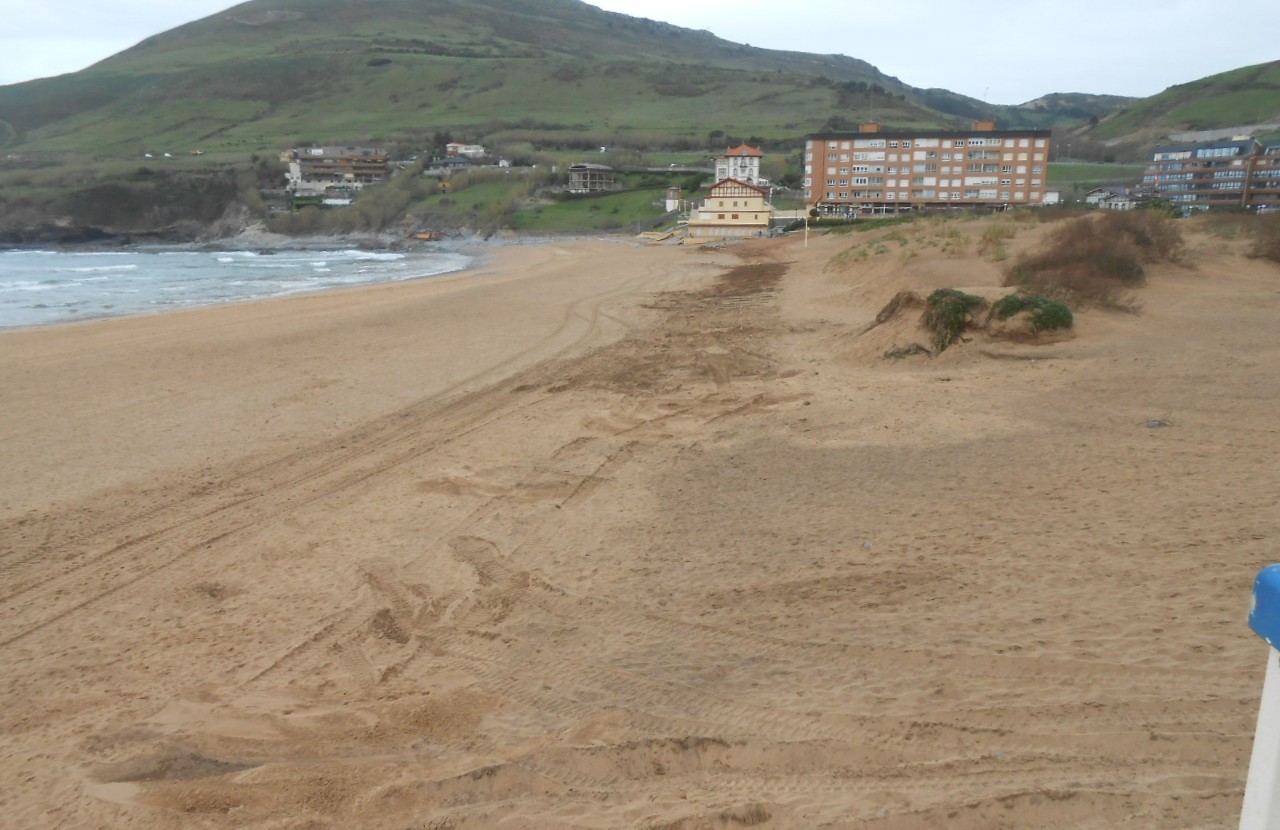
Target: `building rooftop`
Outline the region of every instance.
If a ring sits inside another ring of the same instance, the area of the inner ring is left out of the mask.
[[[1190,152],[1206,149],[1223,149],[1236,148],[1242,151],[1249,151],[1256,142],[1253,138],[1218,141],[1191,143],[1184,143],[1169,145],[1157,145],[1154,149],[1153,153]]]
[[[920,128],[916,129],[881,129],[874,131],[838,131],[809,134],[805,140],[889,139],[912,139],[920,137],[953,138],[966,138],[977,135],[990,135],[1047,138],[1051,136],[1051,130],[1045,129],[941,129]]]

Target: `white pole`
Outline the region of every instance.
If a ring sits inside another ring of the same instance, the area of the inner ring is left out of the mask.
[[[1239,830],[1275,830],[1280,827],[1280,652],[1270,647],[1259,714],[1255,734]]]

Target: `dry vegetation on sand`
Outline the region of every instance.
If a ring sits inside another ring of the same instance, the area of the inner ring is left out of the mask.
[[[1136,303],[1132,290],[1144,283],[1147,265],[1159,262],[1177,262],[1182,254],[1184,244],[1176,221],[1164,214],[1151,211],[1137,210],[1128,212],[1108,211],[1065,221],[1055,226],[1041,246],[1020,256],[1008,270],[1004,284],[1071,303],[1085,303],[1113,309],[1135,309]]]

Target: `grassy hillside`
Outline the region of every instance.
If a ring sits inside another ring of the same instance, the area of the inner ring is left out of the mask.
[[[422,144],[423,137],[437,133],[490,141],[532,139],[554,145],[615,143],[705,146],[713,129],[745,139],[793,140],[838,115],[855,123],[873,109],[881,119],[901,124],[944,123],[948,117],[917,105],[908,87],[857,59],[762,50],[727,42],[706,33],[607,12],[574,0],[377,0],[355,4],[341,0],[256,0],[154,37],[81,73],[0,88],[0,138],[10,151],[92,154],[104,157],[199,148],[213,154],[259,152],[315,141]]]
[[[1095,95],[1080,93],[1053,93],[1016,106],[990,105],[944,89],[917,90],[916,99],[925,106],[948,115],[976,120],[994,119],[1005,128],[1047,128],[1059,125],[1083,125],[1099,119],[1139,100],[1121,96]]]
[[[430,156],[451,139],[479,143],[519,164],[563,165],[607,145],[610,163],[641,167],[665,160],[696,163],[743,140],[766,148],[769,177],[780,181],[808,132],[850,129],[869,118],[901,128],[961,126],[976,118],[996,118],[1003,127],[1085,127],[1127,101],[1083,94],[1053,94],[1017,107],[995,107],[942,89],[916,90],[856,58],[759,49],[719,39],[710,33],[604,11],[575,0],[252,0],[226,11],[155,36],[82,72],[0,88],[0,221],[6,228],[73,223],[158,227],[187,215],[195,223],[226,208],[227,193],[253,204],[256,188],[280,186],[283,172],[274,161],[282,149],[311,144],[384,145],[395,157]],[[1241,71],[1183,106],[1190,124],[1220,117],[1267,112],[1276,84],[1274,64]],[[504,198],[462,213],[462,220],[495,225],[518,216],[531,227],[561,227],[600,211],[559,205],[506,206]],[[606,206],[610,220],[628,225],[643,197]],[[1143,101],[1102,122],[1105,129],[1121,128],[1147,111]],[[1109,151],[1085,154],[1086,138],[1074,132],[1075,158],[1120,158]],[[111,194],[134,208],[120,215],[103,206]],[[381,203],[368,206],[368,227],[390,208]]]
[[[1268,123],[1280,123],[1280,60],[1239,69],[1171,87],[1160,94],[1134,103],[1107,119],[1088,134],[1093,138],[1113,142],[1157,143],[1172,133]]]

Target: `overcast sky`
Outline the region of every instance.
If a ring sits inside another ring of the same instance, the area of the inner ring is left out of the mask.
[[[754,46],[861,58],[912,86],[945,88],[996,104],[1017,104],[1051,92],[1083,92],[1146,97],[1170,86],[1224,71],[1280,58],[1280,42],[1274,36],[1277,0],[1240,0],[1219,6],[1206,0],[1019,0],[1007,3],[946,2],[942,0],[896,0],[890,4],[830,0],[592,0],[599,8],[714,32],[725,39]],[[0,33],[0,85],[77,71],[154,35],[238,4],[219,0],[16,0],[7,4]]]

